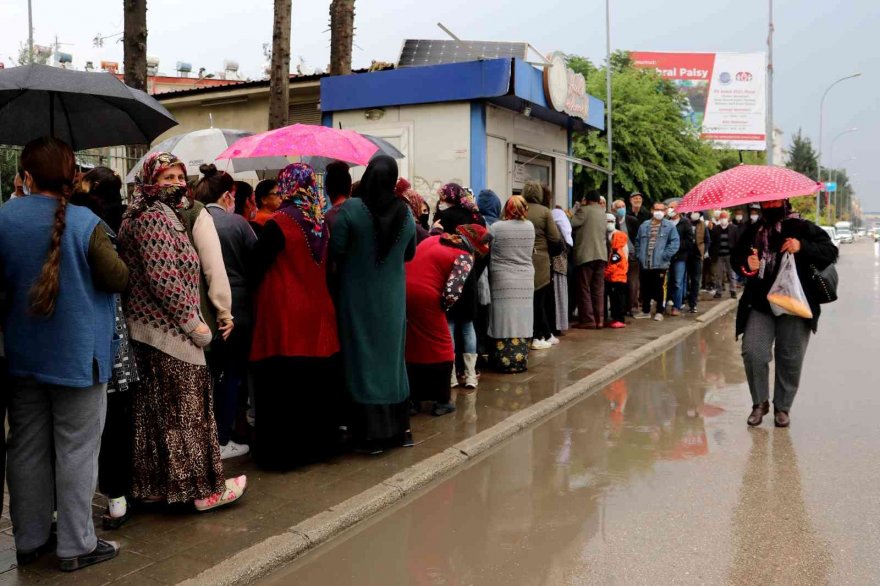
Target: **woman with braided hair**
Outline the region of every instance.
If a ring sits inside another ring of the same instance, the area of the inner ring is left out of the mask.
[[[75,173],[75,155],[69,145],[50,137],[29,142],[21,154],[25,191],[29,196],[11,201],[0,210],[0,269],[6,301],[3,317],[6,356],[10,375],[8,477],[11,515],[19,566],[33,562],[42,554],[55,550],[61,561],[61,570],[71,571],[116,557],[118,545],[97,539],[92,520],[92,499],[96,488],[100,440],[106,412],[106,390],[112,367],[115,304],[113,294],[124,291],[130,272],[117,255],[98,217],[86,208],[68,205]],[[58,509],[57,539],[51,532],[53,510]]]

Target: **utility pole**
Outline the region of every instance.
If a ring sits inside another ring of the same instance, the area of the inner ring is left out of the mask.
[[[28,38],[28,63],[33,65],[34,61],[34,50],[33,35],[32,12],[32,0],[28,0],[28,25],[29,29]]]
[[[272,130],[286,126],[289,119],[289,88],[290,68],[291,20],[292,0],[274,0],[274,9],[273,42],[271,60],[268,128]]]
[[[612,149],[613,145],[612,132],[612,94],[611,31],[610,8],[610,0],[606,0],[606,41],[607,45],[606,50],[607,57],[606,70],[606,123],[607,127],[606,129],[608,152],[607,194],[606,199],[607,211],[611,212],[613,199],[613,160]]]
[[[773,37],[774,33],[773,12],[773,0],[769,0],[769,18],[768,37],[767,41],[768,47],[767,80],[767,121],[766,158],[767,164],[772,166],[774,163],[774,133],[773,110]]]

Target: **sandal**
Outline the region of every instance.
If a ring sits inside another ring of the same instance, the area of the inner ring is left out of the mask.
[[[225,480],[225,489],[221,492],[213,494],[206,498],[202,499],[196,499],[194,503],[197,511],[202,512],[206,512],[234,503],[243,496],[247,489],[247,479],[244,474],[235,478]]]

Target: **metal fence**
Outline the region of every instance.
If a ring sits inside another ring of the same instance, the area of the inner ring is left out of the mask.
[[[124,178],[136,163],[147,151],[147,146],[118,146],[76,152],[77,165],[83,173],[97,166],[105,166],[116,172],[119,176]],[[7,201],[13,192],[13,177],[19,171],[22,147],[0,145],[0,200]]]

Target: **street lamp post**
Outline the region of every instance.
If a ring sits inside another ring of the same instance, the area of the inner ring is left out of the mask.
[[[836,187],[834,192],[835,196],[834,200],[837,205],[834,212],[834,220],[841,216],[841,212],[839,208],[843,202],[842,196],[842,192]],[[838,170],[834,163],[833,154],[830,158],[830,168],[833,169],[831,179],[833,183],[837,184]],[[841,165],[851,161],[856,160],[856,156],[852,156],[840,162]]]
[[[606,0],[606,79],[606,97],[607,127],[606,131],[607,135],[608,159],[607,188],[607,192],[606,201],[607,211],[611,212],[613,200],[613,161],[612,148],[613,144],[612,135],[612,95],[611,32],[610,9],[610,0]]]
[[[28,0],[28,25],[29,29],[28,38],[28,63],[33,65],[34,59],[34,51],[33,36],[32,13],[32,1]]]
[[[852,133],[857,132],[858,128],[854,127],[845,130],[839,133],[832,139],[830,147],[830,153],[829,160],[830,164],[829,169],[834,169],[833,158],[834,145],[837,140],[843,136]],[[827,212],[827,217],[831,218],[831,200],[832,196],[829,192],[829,204]],[[817,219],[819,217],[817,208]],[[820,174],[821,172],[821,164],[820,166]],[[839,197],[838,202],[839,204]]]
[[[819,132],[819,157],[817,177],[818,182],[822,183],[822,166],[823,154],[822,150],[823,142],[824,102],[827,95],[832,88],[843,81],[861,76],[859,72],[840,78],[828,86],[822,96],[820,103]],[[816,202],[816,219],[818,224],[819,217],[820,203],[822,190],[817,193]]]

